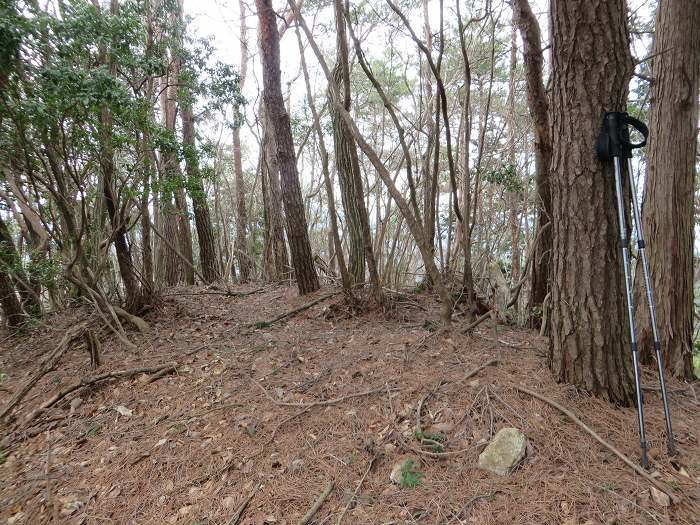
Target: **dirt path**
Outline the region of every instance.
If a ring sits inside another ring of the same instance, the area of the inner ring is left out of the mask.
[[[430,296],[409,297],[387,320],[381,313],[338,319],[337,296],[270,327],[255,330],[254,323],[273,318],[328,292],[301,299],[289,288],[269,288],[244,298],[211,295],[192,288],[173,290],[158,310],[149,313],[150,334],[128,334],[138,350],[129,350],[112,340],[104,342],[102,372],[178,362],[177,373],[149,382],[152,376],[143,375],[72,393],[6,446],[0,471],[0,523],[60,523],[297,524],[331,481],[334,487],[309,523],[335,524],[346,509],[344,524],[627,524],[656,523],[697,524],[700,474],[700,404],[691,387],[671,381],[673,414],[681,455],[674,464],[663,454],[663,419],[659,397],[649,391],[646,407],[654,468],[682,499],[667,509],[650,499],[649,485],[556,410],[511,388],[519,383],[559,401],[631,458],[636,458],[638,443],[634,409],[618,409],[553,382],[546,366],[546,342],[530,332],[499,326],[495,344],[493,328],[485,324],[472,336],[429,332],[423,322],[438,318],[437,307]],[[28,337],[0,342],[0,371],[8,375],[0,385],[2,406],[36,368],[37,357],[51,348],[78,314],[63,314]],[[506,425],[522,429],[529,441],[527,459],[511,476],[499,477],[477,469],[478,455],[493,434]],[[58,370],[45,376],[15,413],[22,417],[76,378],[92,375],[88,353],[74,348],[64,358]],[[412,488],[391,484],[388,476],[397,460],[414,457],[418,480]],[[420,426],[445,442],[423,449],[415,436],[417,405],[424,398]],[[501,362],[462,382],[466,372],[494,358]],[[645,384],[654,384],[654,375],[645,369]]]

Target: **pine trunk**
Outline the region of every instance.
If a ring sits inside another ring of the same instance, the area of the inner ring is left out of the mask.
[[[651,98],[650,135],[648,146],[648,171],[643,212],[643,226],[646,239],[664,362],[669,373],[680,378],[692,379],[693,299],[693,261],[694,193],[696,172],[698,115],[698,92],[700,72],[700,0],[664,0],[658,8],[653,54]],[[654,343],[641,265],[638,261],[635,277],[635,300],[639,334],[640,352],[644,360],[649,360],[654,351]]]
[[[595,145],[604,112],[624,110],[632,66],[626,22],[626,8],[624,0],[552,0],[550,10],[552,41],[552,119],[553,153],[551,174],[553,242],[553,266],[551,288],[552,313],[549,365],[556,378],[622,405],[631,405],[635,400],[619,232],[612,163],[601,163],[596,156]]]
[[[263,98],[266,114],[272,124],[271,130],[276,142],[281,184],[281,190],[287,224],[287,238],[290,246],[291,256],[298,288],[301,295],[315,291],[320,287],[313,260],[308,234],[304,205],[299,184],[290,118],[285,108],[281,87],[279,36],[276,24],[276,15],[271,6],[271,0],[256,0],[259,23],[260,44],[263,72]]]

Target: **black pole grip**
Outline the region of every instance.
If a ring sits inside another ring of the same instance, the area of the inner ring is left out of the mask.
[[[649,135],[649,129],[643,122],[625,113],[625,123],[632,126],[634,128],[641,134],[643,138],[641,142],[637,143],[632,143],[629,137],[629,133],[627,129],[621,131],[621,140],[623,140],[626,146],[632,149],[640,148],[645,146]]]
[[[647,126],[639,120],[630,116],[625,112],[606,112],[603,117],[601,131],[596,143],[596,149],[599,159],[603,161],[611,161],[614,157],[623,158],[631,158],[633,149],[640,148],[646,145],[649,131]],[[641,142],[637,143],[633,143],[630,138],[628,125],[631,126],[641,134],[643,138]]]

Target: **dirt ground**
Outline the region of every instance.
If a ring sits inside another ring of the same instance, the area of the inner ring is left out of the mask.
[[[700,524],[700,387],[670,380],[671,404],[680,455],[672,459],[665,454],[661,401],[653,390],[647,391],[645,407],[653,470],[680,500],[667,507],[652,497],[649,484],[560,412],[513,387],[519,384],[561,403],[635,462],[639,453],[635,409],[620,409],[554,382],[546,366],[546,341],[530,331],[483,323],[472,335],[429,331],[439,312],[431,295],[404,296],[388,317],[379,312],[345,316],[340,295],[329,298],[295,316],[266,326],[263,322],[327,294],[328,290],[301,299],[291,287],[269,287],[246,297],[222,296],[198,287],[169,290],[160,305],[145,316],[151,330],[143,334],[128,332],[135,350],[110,337],[103,340],[102,365],[94,372],[82,343],[65,354],[56,370],[42,378],[0,430],[6,436],[0,462],[0,523],[135,524],[297,524],[331,482],[332,490],[309,524],[385,524]],[[85,312],[63,312],[22,338],[0,338],[0,407],[36,372],[39,360]],[[499,477],[477,468],[478,456],[494,433],[506,426],[523,430],[529,442],[526,460],[508,476]],[[109,371],[153,366],[176,362],[177,372],[167,375],[141,374],[76,390],[28,424],[22,422],[31,411],[74,380]],[[389,478],[393,465],[405,457],[414,458],[415,479],[411,486],[394,485]],[[421,428],[445,442],[428,447],[418,442],[415,431],[419,403]],[[500,360],[464,381],[465,374],[492,359]],[[644,385],[657,385],[652,369],[643,371]]]

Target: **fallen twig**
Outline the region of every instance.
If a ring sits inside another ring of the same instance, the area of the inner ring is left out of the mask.
[[[360,489],[363,483],[373,466],[377,458],[376,454],[371,459],[368,466],[350,498],[347,503],[342,512],[338,518],[336,525],[340,525],[345,515],[355,500]]]
[[[284,313],[268,321],[260,321],[251,323],[247,326],[258,328],[256,329],[266,328],[279,321],[286,319],[304,311],[324,301],[341,293],[341,291],[335,291],[320,297],[295,309]]]
[[[465,328],[462,331],[462,333],[468,333],[484,321],[491,317],[492,316],[492,312],[491,310],[479,317]]]
[[[466,374],[463,378],[458,381],[459,384],[469,379],[474,376],[487,367],[492,366],[499,364],[499,359],[491,359],[485,363],[473,369]]]
[[[259,489],[260,489],[261,485],[259,483],[251,492],[241,504],[226,525],[238,525],[238,524],[242,518],[245,511],[248,505]]]
[[[146,367],[105,373],[95,376],[82,379],[63,389],[55,394],[30,413],[22,422],[26,426],[47,409],[54,405],[69,394],[77,390],[108,379],[118,379],[130,377],[141,374],[150,374],[159,373],[165,370],[172,372],[176,371],[176,363],[169,363],[155,367]]]
[[[285,406],[303,408],[307,409],[312,407],[333,405],[344,401],[348,399],[382,393],[396,391],[396,388],[388,388],[384,387],[346,395],[341,397],[328,400],[311,402],[312,403],[299,403],[278,401],[271,396],[260,383],[252,379],[252,381],[265,395],[270,401],[279,406]]]
[[[674,495],[670,488],[660,481],[654,478],[641,467],[632,461],[615,447],[604,439],[584,423],[569,410],[558,403],[538,393],[521,386],[513,385],[516,390],[536,398],[546,403],[560,411],[607,449],[614,454],[633,470],[645,479],[656,488],[665,493],[670,497],[673,502],[677,502],[680,500],[678,496]]]
[[[331,480],[327,485],[323,491],[316,500],[313,505],[302,518],[297,525],[307,525],[318,511],[325,501],[333,489],[333,483]]]

